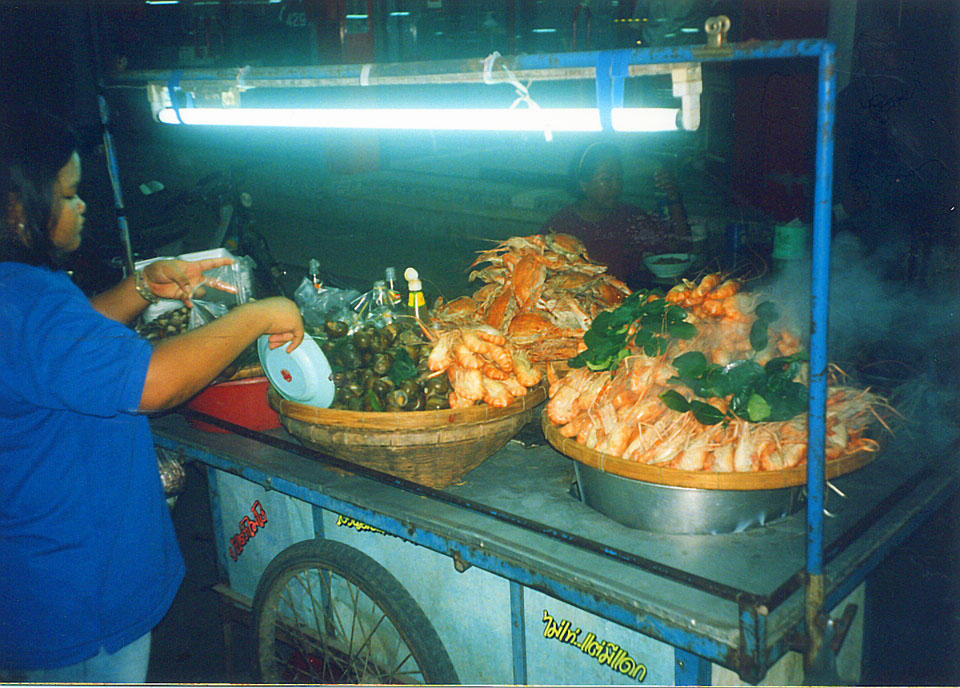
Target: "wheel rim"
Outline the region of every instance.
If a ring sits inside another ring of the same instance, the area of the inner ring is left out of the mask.
[[[265,642],[261,646],[261,667],[266,681],[289,683],[361,683],[398,684],[425,683],[423,672],[408,644],[386,612],[356,584],[332,571],[315,568],[290,572],[276,588],[265,608],[265,624],[269,630]]]

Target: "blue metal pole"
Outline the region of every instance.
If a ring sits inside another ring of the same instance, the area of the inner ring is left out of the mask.
[[[514,683],[518,685],[526,685],[527,679],[524,592],[523,585],[516,581],[510,580],[510,589],[511,629]]]
[[[807,545],[807,569],[810,574],[817,575],[823,572],[823,517],[825,482],[825,429],[829,271],[834,107],[835,93],[834,52],[833,45],[825,44],[819,63],[819,81],[813,235],[810,359],[810,376],[807,473],[808,485],[807,518],[808,522]]]
[[[791,41],[763,42],[744,44],[732,43],[723,48],[713,49],[702,46],[686,46],[628,49],[609,51],[616,54],[625,52],[627,64],[665,64],[681,62],[718,62],[820,56],[826,44],[819,40],[795,40]],[[512,68],[522,70],[590,67],[595,66],[602,51],[588,51],[584,52],[522,55],[512,58]]]
[[[731,43],[719,49],[702,46],[685,46],[535,54],[503,57],[504,61],[515,71],[595,68],[599,60],[609,58],[630,65],[693,62],[724,62],[821,56],[825,42],[820,40],[792,40],[772,42]],[[359,85],[366,65],[310,65],[275,67],[253,67],[244,70],[243,84],[255,83],[259,86],[271,85],[278,88],[312,87],[311,79],[349,79],[351,85]],[[373,79],[378,76],[435,77],[474,73],[481,75],[483,59],[475,58],[424,62],[382,63],[374,64],[368,78]],[[198,69],[178,70],[181,81],[199,81],[222,82],[226,86],[238,86],[241,80],[235,69]],[[115,84],[154,82],[168,83],[175,70],[145,70],[125,73],[113,79]]]
[[[814,667],[820,656],[825,634],[820,622],[824,606],[825,593],[823,540],[825,479],[825,459],[827,368],[827,334],[829,303],[829,273],[834,104],[835,98],[835,70],[834,49],[831,44],[824,44],[819,60],[818,112],[817,122],[811,300],[810,375],[808,424],[807,501],[807,541],[806,545],[807,575],[805,594],[805,615],[807,642],[804,664],[808,670]]]
[[[124,253],[124,265],[126,274],[133,274],[134,270],[133,254],[128,224],[126,219],[118,166],[112,137],[109,128],[108,106],[102,94],[98,99],[100,117],[103,129],[102,133],[109,175],[114,196],[121,247]]]

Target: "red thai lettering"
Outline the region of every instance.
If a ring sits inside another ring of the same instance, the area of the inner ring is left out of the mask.
[[[265,509],[258,500],[251,507],[250,511],[253,518],[249,516],[244,516],[238,523],[238,533],[234,534],[230,539],[230,546],[228,552],[233,561],[237,561],[245,546],[265,525],[268,519]]]

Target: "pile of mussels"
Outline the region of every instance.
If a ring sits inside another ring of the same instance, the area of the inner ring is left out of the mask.
[[[358,411],[384,411],[388,412],[433,410],[449,408],[448,397],[451,389],[446,375],[437,375],[428,369],[427,360],[433,346],[415,323],[408,324],[399,319],[378,327],[368,324],[350,332],[347,323],[340,321],[327,321],[321,331],[317,328],[310,333],[319,343],[330,364],[336,392],[331,408]]]

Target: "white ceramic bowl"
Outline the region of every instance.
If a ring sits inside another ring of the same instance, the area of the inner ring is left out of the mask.
[[[682,274],[685,270],[691,266],[695,258],[692,254],[682,253],[671,253],[669,254],[661,254],[645,257],[643,261],[646,267],[657,277],[663,279],[668,279],[676,277]]]

